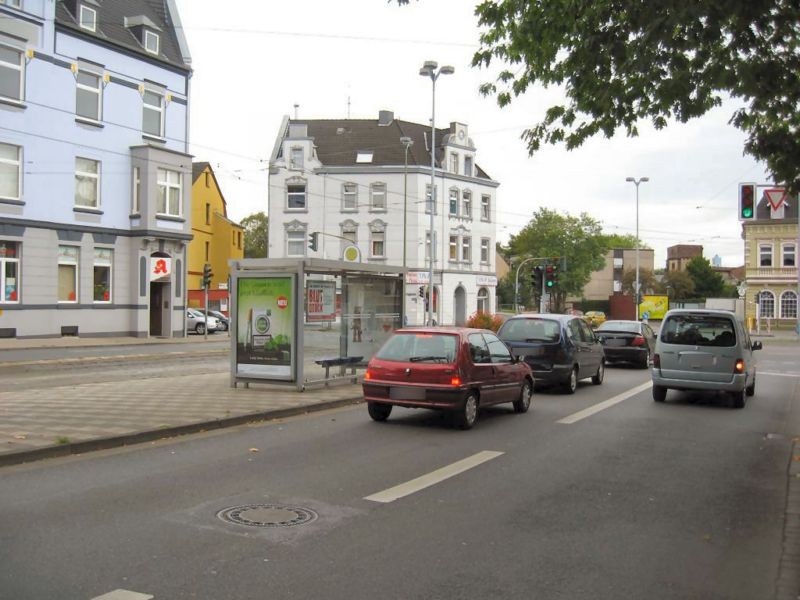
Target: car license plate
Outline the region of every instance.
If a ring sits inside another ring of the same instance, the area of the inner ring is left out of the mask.
[[[424,400],[426,397],[426,392],[425,388],[412,387],[408,386],[395,386],[390,387],[389,394],[390,399],[401,400]]]
[[[605,342],[606,347],[607,346],[614,347],[618,347],[625,346],[626,344],[625,340],[620,338],[607,338]]]

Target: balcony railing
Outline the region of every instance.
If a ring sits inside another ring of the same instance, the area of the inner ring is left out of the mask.
[[[746,268],[746,278],[749,279],[753,278],[766,279],[777,279],[796,280],[798,273],[797,267],[758,267],[754,268]]]

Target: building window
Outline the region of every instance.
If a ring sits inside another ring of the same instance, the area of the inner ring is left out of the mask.
[[[94,32],[96,31],[97,19],[97,13],[94,9],[84,5],[81,5],[79,9],[79,26],[84,29]]]
[[[449,260],[454,261],[458,260],[458,235],[450,235],[449,238]]]
[[[22,148],[18,146],[8,144],[0,143],[0,198],[18,200],[21,196],[21,183],[22,173],[21,166]]]
[[[782,248],[782,267],[794,267],[796,264],[796,248],[795,244],[784,244]]]
[[[140,191],[141,187],[140,172],[140,167],[133,167],[132,172],[132,201],[131,206],[132,210],[132,214],[138,214],[140,210]]]
[[[105,248],[94,248],[93,278],[94,290],[93,302],[97,303],[110,303],[112,300],[112,280],[113,250]]]
[[[210,243],[209,241],[205,241],[204,246],[204,253],[205,259],[204,257],[205,262],[209,262],[210,250]]]
[[[100,121],[102,117],[102,80],[100,75],[91,72],[79,71],[77,75],[76,102],[76,115],[93,121]]]
[[[78,296],[78,278],[79,248],[72,246],[59,246],[58,259],[58,303],[76,303]]]
[[[471,237],[466,236],[461,239],[462,254],[460,259],[464,262],[471,262]]]
[[[363,150],[357,152],[356,163],[372,163],[373,159],[374,151],[367,151]]]
[[[357,245],[357,235],[358,225],[352,221],[348,220],[340,225],[340,232],[342,238],[340,245],[340,253],[343,254],[345,248],[352,245]]]
[[[19,297],[20,268],[19,257],[20,244],[16,242],[0,241],[0,291],[2,291],[2,295],[0,295],[0,302],[7,303],[19,303]]]
[[[352,211],[357,210],[357,201],[358,189],[356,184],[352,183],[345,183],[342,187],[342,210]]]
[[[385,211],[387,207],[386,202],[386,184],[382,183],[375,183],[371,185],[371,210]]]
[[[772,267],[772,246],[768,244],[760,244],[759,247],[759,267]]]
[[[13,7],[17,8],[21,8],[21,0],[0,0],[0,4],[4,4]]]
[[[306,250],[306,234],[305,229],[301,231],[287,231],[287,247],[286,252],[287,256],[294,257],[305,256]]]
[[[461,216],[468,219],[472,219],[472,207],[471,192],[468,190],[464,190],[462,193],[462,214]]]
[[[491,312],[489,300],[490,300],[488,288],[482,287],[478,289],[477,298],[477,311],[480,312],[487,313]]]
[[[23,101],[24,79],[24,55],[23,51],[13,48],[0,45],[0,98],[3,98],[15,101]]]
[[[238,232],[237,233],[237,249],[241,249],[242,247],[242,232],[240,231]]]
[[[480,259],[482,264],[490,264],[490,238],[482,238],[481,241]]]
[[[100,162],[86,158],[76,157],[75,176],[75,206],[81,207],[94,208],[96,209],[100,207]]]
[[[451,153],[450,158],[450,171],[455,174],[458,174],[459,160],[458,154]]]
[[[143,132],[156,137],[164,138],[164,95],[153,91],[147,90],[143,94]]]
[[[429,214],[431,213],[431,210],[433,210],[434,214],[437,214],[437,208],[435,202],[438,194],[435,190],[433,194],[434,198],[432,202],[431,195],[431,187],[429,183],[426,187],[426,205],[425,212]]]
[[[490,221],[491,213],[491,198],[487,195],[483,195],[481,198],[481,221]]]
[[[158,196],[157,214],[179,217],[182,215],[182,208],[181,204],[182,194],[182,188],[181,173],[175,171],[164,169],[158,169],[157,174]]]
[[[287,185],[287,210],[306,210],[306,183],[293,183]]]
[[[798,307],[797,296],[796,292],[788,290],[781,295],[780,304],[780,314],[782,319],[796,319]]]
[[[290,169],[298,170],[302,170],[304,167],[304,151],[302,147],[292,147],[290,151]]]
[[[144,34],[144,47],[147,52],[157,55],[159,54],[160,48],[159,50],[160,40],[159,35],[154,32],[145,29]]]
[[[465,164],[464,173],[466,176],[473,177],[473,158],[470,156],[465,156],[464,163]]]
[[[449,192],[449,216],[455,216],[458,214],[459,194],[457,189],[450,189]]]
[[[385,258],[385,231],[373,231],[371,234],[371,242],[370,246],[371,258]]]
[[[759,298],[760,318],[775,318],[775,298],[773,293],[768,291],[761,291]]]
[[[210,204],[206,202],[205,207],[205,221],[206,225],[210,225],[211,221],[211,213]]]

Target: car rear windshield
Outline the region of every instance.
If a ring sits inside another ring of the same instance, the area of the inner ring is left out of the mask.
[[[398,333],[388,340],[375,356],[380,359],[384,360],[402,362],[420,362],[451,363],[455,360],[458,336],[450,334],[426,333]]]
[[[551,320],[534,318],[512,319],[506,321],[498,333],[499,337],[504,341],[517,342],[557,342],[560,338],[560,326],[559,322]]]
[[[703,315],[672,315],[663,324],[660,331],[660,338],[662,342],[671,344],[731,347],[737,344],[735,329],[732,319],[723,316]]]
[[[639,333],[639,324],[635,322],[619,321],[608,321],[598,327],[597,332],[607,331]]]

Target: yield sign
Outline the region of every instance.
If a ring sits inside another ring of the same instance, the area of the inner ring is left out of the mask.
[[[768,200],[773,211],[777,211],[785,201],[787,194],[784,188],[773,188],[771,189],[766,189],[764,193]]]

